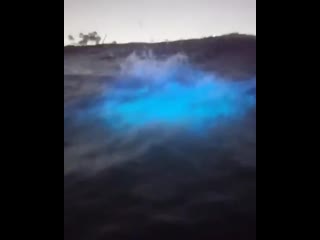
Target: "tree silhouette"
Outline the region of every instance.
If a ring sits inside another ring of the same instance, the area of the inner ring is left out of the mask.
[[[68,35],[68,39],[71,44],[74,44],[75,40],[73,36],[72,35]]]
[[[94,31],[95,32],[91,32],[87,34],[80,33],[79,36],[79,37],[81,40],[79,41],[79,45],[85,46],[86,45],[90,42],[94,42],[96,45],[100,44],[101,38],[98,34],[98,33]]]
[[[68,36],[69,41],[74,41],[74,37],[71,35]]]

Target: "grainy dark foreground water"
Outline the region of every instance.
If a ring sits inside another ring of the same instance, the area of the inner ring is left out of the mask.
[[[215,129],[204,137],[181,133],[167,134],[163,129],[144,132],[135,132],[120,136],[107,129],[103,129],[99,120],[92,120],[82,125],[70,117],[65,119],[65,166],[64,189],[64,240],[128,239],[255,239],[256,219],[256,163],[255,113],[250,113],[246,118],[236,123]]]
[[[128,127],[118,124],[119,119],[101,114],[101,106],[109,100],[95,98],[104,85],[102,81],[78,81],[76,77],[65,81],[64,155],[64,240],[148,240],[181,239],[250,240],[256,239],[256,119],[255,106],[249,105],[241,101],[248,95],[238,95],[238,90],[227,91],[222,95],[216,96],[213,106],[223,110],[229,109],[216,104],[225,104],[224,99],[229,99],[228,104],[233,104],[234,98],[242,106],[246,106],[246,111],[240,111],[242,117],[232,117],[227,121],[216,114],[212,115],[208,105],[196,117],[214,117],[216,123],[210,126],[201,121],[201,128],[188,128],[189,124],[196,122],[191,116],[183,127],[173,126],[167,123],[149,127],[145,127],[150,119],[158,118],[156,109],[145,109],[145,106],[155,106],[155,101],[162,111],[159,116],[165,121],[169,117],[179,121],[181,116],[185,119],[189,105],[194,103],[186,100],[189,96],[194,97],[193,92],[179,87],[169,88],[179,92],[179,101],[183,99],[182,105],[177,104],[173,107],[184,110],[178,115],[173,111],[163,112],[171,106],[167,101],[167,107],[161,107],[163,98],[147,94],[147,101],[134,100],[136,96],[112,102],[112,112],[119,111],[121,117],[127,119]],[[254,88],[244,94],[255,94]],[[167,96],[172,96],[171,91],[166,91]],[[135,127],[142,119],[144,123]],[[80,95],[84,93],[89,93],[84,97]],[[206,91],[201,91],[197,98]]]

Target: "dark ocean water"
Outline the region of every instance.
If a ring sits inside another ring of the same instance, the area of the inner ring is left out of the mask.
[[[128,105],[132,98],[118,101],[113,109],[124,109],[122,117],[131,119],[130,126],[119,129],[112,126],[120,119],[105,118],[101,111],[103,102],[108,100],[98,97],[102,89],[109,89],[103,79],[93,79],[89,81],[83,77],[71,76],[65,78],[64,141],[64,240],[117,240],[186,239],[247,240],[256,239],[256,111],[254,105],[241,112],[241,117],[233,117],[227,121],[215,117],[215,124],[201,125],[201,128],[193,128],[188,125],[194,122],[191,115],[187,125],[181,127],[173,126],[167,123],[145,127],[146,119],[144,105],[140,100]],[[191,102],[185,100],[191,93],[178,88],[183,104]],[[234,97],[234,91],[228,91],[218,99],[219,105],[231,93]],[[161,112],[170,107],[169,103],[164,107],[156,101]],[[152,109],[148,116],[157,116],[157,109]],[[250,89],[244,94],[255,95],[255,89]],[[132,123],[139,122],[144,119],[144,124],[135,127]],[[187,105],[183,105],[185,119]],[[242,101],[242,95],[237,96],[237,100]],[[170,116],[177,116],[171,109]],[[161,114],[160,116],[164,119],[169,115]],[[153,105],[155,98],[150,98]],[[139,111],[131,111],[131,107]],[[138,116],[134,112],[141,112]]]

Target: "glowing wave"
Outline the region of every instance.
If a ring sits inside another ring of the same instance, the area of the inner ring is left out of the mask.
[[[203,74],[202,79],[193,79],[193,76],[199,77],[199,73],[195,75],[189,75],[187,80],[193,84],[188,84],[180,81],[172,76],[167,79],[162,79],[161,84],[156,84],[148,82],[138,87],[125,88],[125,87],[114,88],[112,94],[105,99],[102,108],[103,116],[108,120],[113,127],[119,128],[144,127],[161,125],[187,127],[192,128],[197,127],[212,126],[218,120],[227,120],[239,118],[255,105],[255,95],[250,94],[249,91],[255,88],[255,80],[238,83],[219,80]]]
[[[256,103],[255,92],[256,83],[255,79],[246,81],[236,82],[220,79],[211,74],[195,69],[180,56],[174,56],[165,60],[143,59],[132,56],[123,65],[121,77],[117,80],[115,85],[107,91],[103,100],[95,104],[94,109],[82,114],[88,117],[93,116],[101,118],[110,128],[126,130],[153,126],[180,127],[191,129],[203,129],[214,126],[217,122],[239,119],[251,109]]]

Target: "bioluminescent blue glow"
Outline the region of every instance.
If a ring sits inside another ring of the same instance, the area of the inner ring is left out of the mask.
[[[251,95],[246,95],[246,88],[249,85],[240,85],[232,83],[213,81],[200,82],[194,85],[188,85],[180,83],[176,81],[171,81],[163,86],[159,86],[159,89],[153,89],[146,87],[138,89],[132,89],[130,94],[126,88],[127,99],[121,93],[122,89],[118,89],[118,96],[110,98],[104,103],[103,110],[106,119],[114,119],[113,125],[120,127],[141,127],[162,124],[174,126],[200,127],[203,125],[213,125],[215,120],[222,119],[231,119],[236,117],[240,117],[251,107],[255,105],[255,98]]]
[[[215,122],[233,119],[240,118],[251,108],[255,106],[255,96],[247,92],[255,88],[255,79],[241,82],[234,82],[216,78],[215,76],[193,68],[184,61],[180,62],[181,57],[178,56],[162,61],[150,59],[145,60],[129,58],[132,64],[126,64],[125,72],[119,82],[107,95],[100,108],[100,112],[107,122],[112,126],[116,128],[141,128],[151,126],[163,125],[168,126],[194,128],[198,129],[207,126],[214,126]]]

